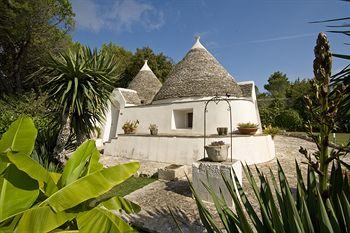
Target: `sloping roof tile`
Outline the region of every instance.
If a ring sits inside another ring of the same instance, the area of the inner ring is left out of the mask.
[[[135,77],[130,83],[127,89],[131,89],[137,91],[138,95],[142,102],[142,104],[147,104],[151,103],[154,97],[161,87],[162,85],[161,83],[152,71],[147,64],[147,60],[146,60],[144,65],[139,72]]]
[[[139,94],[133,91],[124,90],[120,90],[120,91],[124,98],[126,102],[126,104],[130,104],[139,105],[141,104],[141,101],[138,95]]]
[[[154,101],[172,98],[191,97],[203,97],[219,95],[222,96],[229,94],[232,96],[239,97],[243,95],[240,88],[234,79],[226,70],[204,47],[197,38],[196,43],[186,55],[174,68],[170,73],[167,79],[159,91],[154,98]]]
[[[242,92],[242,97],[252,97],[252,92],[253,84],[251,83],[247,83],[249,84],[239,84],[240,87]]]

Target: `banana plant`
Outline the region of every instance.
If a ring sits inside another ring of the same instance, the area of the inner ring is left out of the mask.
[[[136,213],[140,210],[139,206],[121,197],[108,197],[104,194],[133,175],[139,169],[139,163],[135,162],[127,163],[105,168],[99,162],[100,155],[93,140],[87,140],[75,151],[67,162],[62,174],[50,172],[30,157],[34,147],[37,131],[31,118],[27,117],[20,117],[9,128],[0,141],[0,232],[40,232],[76,230],[83,232],[136,232],[130,225],[121,218],[122,214]]]

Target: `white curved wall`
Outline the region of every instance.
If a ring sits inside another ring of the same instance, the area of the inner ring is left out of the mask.
[[[140,106],[132,106],[123,108],[120,110],[119,121],[117,132],[117,134],[123,134],[122,126],[126,121],[133,120],[139,120],[140,123],[136,133],[149,134],[149,124],[157,124],[160,134],[174,134],[185,133],[191,135],[203,134],[204,130],[204,115],[205,101],[196,101],[194,102],[177,102],[165,104],[159,104]],[[233,131],[235,131],[238,123],[245,122],[251,122],[260,124],[256,110],[255,104],[253,100],[243,99],[230,99],[231,106]],[[216,134],[216,127],[229,127],[230,117],[227,102],[221,102],[217,104],[213,102],[208,103],[207,122],[207,134]],[[174,129],[173,114],[173,110],[180,110],[182,109],[193,109],[193,125],[192,129]]]
[[[127,135],[122,135],[117,138],[112,139],[111,143],[106,144],[104,150],[105,155],[122,157],[140,160],[144,160],[160,162],[191,165],[192,163],[201,159],[204,157],[204,150],[203,146],[204,140],[202,137],[174,136]],[[275,157],[275,151],[274,142],[269,135],[253,136],[237,135],[232,138],[232,155],[233,159],[239,160],[248,164],[253,164],[265,162],[271,160]],[[230,145],[230,137],[212,137],[207,139],[206,143],[209,144],[213,141],[221,140]],[[230,148],[229,150],[229,157],[230,155]]]

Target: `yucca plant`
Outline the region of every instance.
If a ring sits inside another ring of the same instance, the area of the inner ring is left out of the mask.
[[[314,50],[315,58],[313,63],[314,77],[312,84],[316,94],[315,103],[307,96],[305,98],[306,102],[306,106],[311,115],[311,120],[307,122],[306,127],[308,136],[312,138],[318,149],[315,153],[311,154],[305,149],[301,147],[300,151],[306,158],[309,164],[318,174],[321,194],[326,197],[329,189],[329,167],[333,160],[337,160],[341,162],[340,157],[346,155],[342,149],[332,150],[329,149],[329,135],[337,128],[336,121],[336,117],[346,91],[346,86],[343,84],[335,86],[332,91],[330,87],[330,82],[332,66],[332,55],[330,51],[330,45],[326,36],[323,32],[318,35],[316,46]],[[315,134],[313,130],[313,125],[317,125],[319,130],[319,134]],[[333,95],[331,91],[335,93]]]
[[[105,168],[99,162],[100,153],[96,148],[94,140],[87,140],[75,151],[67,162],[62,173],[50,172],[30,157],[34,147],[37,131],[30,117],[21,117],[12,124],[0,141],[0,232],[46,232],[71,231],[78,230],[82,232],[136,232],[122,218],[122,212],[133,213],[140,210],[139,206],[121,197],[106,195],[108,191],[133,175],[139,169],[139,163],[135,162],[121,164]]]
[[[50,60],[37,72],[31,76],[44,78],[49,81],[43,85],[43,89],[47,92],[50,100],[54,103],[57,110],[61,111],[61,125],[54,153],[60,162],[65,163],[65,156],[64,149],[72,130],[76,137],[78,145],[82,143],[87,138],[89,138],[97,123],[101,123],[104,118],[104,114],[107,108],[110,95],[113,89],[113,85],[119,76],[118,71],[118,65],[115,59],[105,53],[99,52],[83,46],[74,50],[70,50],[65,53],[61,53],[56,56],[51,56]]]
[[[243,166],[244,172],[254,193],[254,197],[259,204],[260,216],[248,198],[235,173],[232,177],[227,177],[222,173],[222,177],[234,203],[235,210],[230,209],[223,197],[215,193],[212,188],[203,182],[203,184],[211,195],[217,211],[217,214],[221,221],[221,224],[216,223],[214,216],[202,201],[191,184],[190,186],[197,204],[201,220],[208,232],[276,232],[280,233],[309,232],[350,232],[350,226],[349,181],[347,176],[342,174],[341,168],[337,162],[333,165],[331,179],[334,179],[334,187],[332,197],[323,202],[317,182],[316,174],[311,167],[307,174],[307,182],[305,183],[298,164],[296,162],[297,188],[294,194],[281,166],[278,161],[278,182],[272,171],[267,175],[263,174],[258,168],[256,168],[259,178],[259,182],[257,182],[248,166]]]
[[[260,215],[256,212],[233,170],[233,177],[227,177],[222,173],[222,177],[234,203],[235,210],[230,209],[222,196],[214,192],[211,187],[202,182],[212,197],[219,217],[221,221],[221,226],[215,221],[213,215],[205,206],[191,184],[190,185],[197,204],[201,220],[208,232],[284,232],[288,233],[301,232],[350,232],[350,206],[349,165],[341,159],[348,154],[348,149],[343,147],[336,150],[330,150],[328,134],[335,128],[335,117],[346,88],[342,85],[334,89],[336,95],[332,95],[329,86],[331,71],[332,60],[329,48],[329,43],[325,34],[319,33],[315,50],[314,70],[315,78],[312,85],[315,89],[318,107],[313,109],[311,99],[306,97],[306,102],[314,121],[310,121],[307,128],[309,136],[313,139],[318,149],[314,154],[301,147],[300,152],[306,157],[308,167],[306,183],[299,166],[296,161],[296,175],[297,181],[296,192],[292,192],[292,189],[278,160],[278,182],[271,170],[267,176],[256,167],[259,182],[256,181],[250,168],[246,165],[242,165],[246,177],[254,193],[255,198],[259,205]],[[321,132],[317,135],[313,133],[312,123],[316,123]],[[342,167],[346,168],[345,172]]]
[[[342,100],[342,105],[340,109],[339,108],[340,115],[347,119],[337,119],[341,122],[345,122],[346,124],[350,124],[348,118],[350,118],[350,65],[348,65],[339,72],[333,75],[331,79],[331,83],[334,87],[340,84],[343,84],[347,86],[347,90]],[[348,36],[350,36],[350,17],[344,17],[338,18],[331,19],[312,22],[310,23],[330,23],[333,25],[327,25],[327,27],[331,29],[327,32]],[[350,55],[348,54],[332,53],[332,56],[350,61]],[[350,43],[343,43],[347,45],[350,45]],[[349,0],[344,0],[349,3]],[[349,129],[350,125],[346,128]]]

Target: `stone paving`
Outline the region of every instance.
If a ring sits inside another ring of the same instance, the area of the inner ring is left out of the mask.
[[[138,215],[131,216],[131,222],[136,226],[142,228],[142,232],[177,232],[177,227],[169,211],[170,207],[184,232],[203,232],[205,231],[200,222],[195,202],[192,198],[186,178],[180,180],[167,182],[158,180],[126,196],[128,199],[137,203],[141,206],[142,210]],[[276,136],[274,140],[276,149],[276,156],[284,169],[289,182],[291,186],[295,186],[296,182],[295,171],[295,159],[299,162],[305,161],[303,157],[298,151],[301,146],[311,151],[316,149],[314,144],[305,140],[297,138],[281,136]],[[152,175],[158,168],[167,166],[167,164],[156,163],[141,161],[141,165],[140,174],[145,174]],[[257,167],[267,175],[270,167],[275,176],[277,173],[277,161],[275,159],[269,162],[257,165]],[[243,175],[243,186],[254,206],[258,211],[258,204],[251,199],[253,192],[249,187],[247,179]],[[101,159],[104,164],[112,165],[116,163],[129,161],[126,159],[122,159],[111,157],[102,157]],[[306,165],[300,164],[304,174],[306,171]],[[256,177],[255,166],[253,165],[250,167]],[[214,212],[214,208],[211,204],[207,207]]]
[[[133,160],[125,158],[118,157],[112,156],[106,156],[104,155],[100,157],[100,162],[106,167],[121,163],[131,162],[132,161],[136,161],[140,162],[140,168],[137,173],[136,176],[141,176],[152,177],[156,176],[159,168],[163,168],[169,165],[170,164],[165,163],[155,162],[140,160]]]

